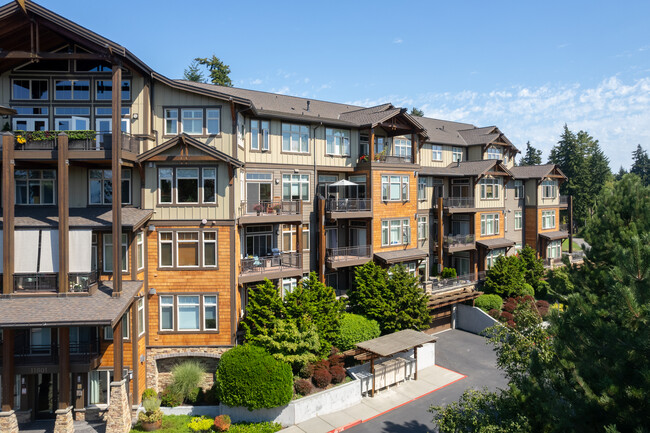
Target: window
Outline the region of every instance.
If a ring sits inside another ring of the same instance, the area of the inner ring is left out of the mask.
[[[55,204],[55,196],[56,170],[15,170],[14,174],[15,182],[15,203],[27,205],[50,205]]]
[[[501,180],[496,178],[484,178],[480,180],[480,189],[481,199],[499,199],[499,193],[501,182]]]
[[[90,107],[54,107],[54,116],[90,116]],[[65,130],[67,129],[61,128],[58,130]],[[81,128],[76,128],[79,129]]]
[[[212,135],[216,135],[220,133],[220,109],[206,109],[206,124],[207,134]]]
[[[160,312],[160,331],[174,331],[174,296],[159,296]]]
[[[201,135],[203,132],[203,109],[181,109],[182,132],[193,135]]]
[[[158,172],[159,176],[159,183],[158,187],[159,193],[159,203],[172,203],[173,168],[159,168]]]
[[[145,331],[145,319],[144,300],[143,298],[139,298],[137,304],[137,322],[138,336],[144,335]]]
[[[269,149],[269,140],[270,122],[263,120],[251,120],[251,150],[259,150],[268,151]]]
[[[556,240],[549,242],[546,249],[546,258],[557,259],[557,258],[561,258],[561,247],[562,241],[560,240]]]
[[[521,230],[522,228],[522,211],[515,211],[514,214],[514,229],[517,230]]]
[[[282,282],[282,293],[283,297],[290,293],[294,291],[297,286],[297,279],[293,278],[289,279],[283,279]]]
[[[265,206],[267,204],[271,202],[271,195],[273,175],[270,173],[246,173],[246,213],[252,213],[261,212]]]
[[[113,370],[91,370],[88,377],[89,383],[88,404],[92,405],[105,404],[109,404],[109,385],[113,380]]]
[[[12,97],[16,100],[49,100],[48,87],[48,80],[41,80],[33,79],[35,80],[23,79],[16,79],[12,81]]]
[[[176,135],[178,132],[178,109],[164,109],[165,125],[165,135]]]
[[[112,233],[104,233],[103,240],[104,272],[108,273],[113,271],[113,254]],[[122,272],[128,272],[128,239],[127,234],[123,233],[121,238],[122,240]]]
[[[159,232],[159,267],[173,267],[173,232]]]
[[[92,233],[91,248],[91,270],[95,272],[98,268],[98,234],[96,233]]]
[[[199,183],[199,172],[198,168],[176,168],[176,189],[177,195],[176,197],[177,203],[198,203]]]
[[[502,159],[502,152],[500,148],[491,146],[487,150],[487,159],[500,160]]]
[[[97,80],[95,83],[95,92],[96,100],[112,100],[112,80]],[[121,100],[130,100],[131,91],[130,80],[123,80],[121,88]]]
[[[89,204],[112,204],[112,171],[109,169],[89,169]],[[122,204],[131,204],[131,169],[122,169]]]
[[[18,115],[48,115],[48,107],[28,106],[16,106],[18,107],[13,107],[16,111]]]
[[[284,224],[282,226],[282,252],[293,252],[297,251],[296,238],[296,227],[292,225]],[[303,224],[302,233],[302,247],[303,251],[309,250],[309,224]]]
[[[199,266],[199,239],[198,232],[177,232],[177,267],[195,267]]]
[[[523,182],[517,179],[514,183],[514,198],[517,199],[523,199],[524,197],[524,191]]]
[[[309,175],[301,174],[282,174],[283,196],[283,200],[298,200],[309,201]]]
[[[216,232],[203,232],[203,267],[213,267],[217,266],[217,245]]]
[[[195,204],[199,203],[199,196],[202,200],[201,203],[216,203],[216,184],[217,170],[213,167],[200,169],[196,168],[158,168],[158,195],[159,203],[164,204],[171,204],[174,196],[177,204]],[[175,179],[175,184],[176,194],[172,193]],[[202,192],[200,194],[199,185],[201,185]]]
[[[409,176],[382,176],[382,201],[408,201],[409,197]]]
[[[200,296],[177,296],[178,331],[199,330],[200,328]]]
[[[164,268],[178,267],[183,268],[214,267],[217,266],[217,233],[214,231],[187,231],[171,232],[161,231],[158,236],[159,248],[159,267]]]
[[[499,213],[493,214],[481,214],[481,235],[484,236],[499,235]]]
[[[122,336],[123,340],[129,340],[129,315],[128,310],[122,317]],[[109,325],[104,328],[104,340],[113,340],[113,330]]]
[[[453,147],[452,150],[452,162],[459,162],[463,160],[463,149],[459,147]]]
[[[246,247],[244,253],[245,255],[253,257],[261,257],[270,255],[272,251],[272,226],[268,225],[264,225],[260,226],[250,226],[246,227]]]
[[[550,180],[546,180],[542,182],[542,198],[549,198],[553,199],[556,198],[557,194],[557,182],[555,181]]]
[[[204,326],[203,330],[217,330],[217,295],[213,296],[203,296]]]
[[[282,123],[282,152],[294,152],[309,153],[309,127],[304,125]]]
[[[490,269],[495,264],[498,257],[501,256],[505,256],[505,249],[495,249],[489,251],[486,256],[486,265],[487,269]]]
[[[216,203],[216,168],[203,168],[202,171],[203,203]]]
[[[409,161],[411,160],[412,151],[411,140],[403,138],[395,138],[394,141],[394,156],[400,157],[405,159]]]
[[[55,83],[55,95],[54,93],[55,100],[89,100],[90,96],[90,84],[88,80],[56,80]]]
[[[137,269],[140,270],[144,268],[144,233],[142,232],[138,232],[136,236],[137,252]]]
[[[432,145],[432,160],[435,161],[442,161],[442,146],[440,145]]]
[[[350,131],[338,129],[326,128],[326,153],[329,155],[335,155],[350,156]]]
[[[420,216],[422,217],[418,217],[418,240],[427,240],[428,238],[428,230],[427,217],[425,216]]]
[[[401,219],[397,220],[382,220],[382,246],[401,245],[406,245],[409,243],[410,233],[410,219]]]
[[[427,180],[428,178],[419,176],[418,181],[418,200],[426,200],[426,188],[428,183]]]
[[[542,211],[542,229],[550,229],[555,228],[555,211],[553,210],[549,210],[547,211]]]

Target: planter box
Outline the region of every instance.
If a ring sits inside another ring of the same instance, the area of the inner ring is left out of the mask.
[[[180,415],[203,416],[213,418],[221,414],[220,406],[178,406],[173,408],[167,407],[162,407],[160,408],[165,415]]]

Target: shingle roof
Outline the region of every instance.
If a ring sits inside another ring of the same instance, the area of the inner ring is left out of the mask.
[[[458,163],[452,163],[445,167],[422,167],[420,172],[425,175],[456,176],[460,177],[469,176],[478,176],[484,173],[490,169],[496,164],[498,163],[498,160],[479,160],[477,161],[465,161]]]
[[[539,233],[539,236],[549,240],[555,240],[567,238],[569,237],[568,231],[552,231],[554,232],[549,232]]]
[[[379,260],[387,264],[391,264],[398,263],[410,260],[415,260],[424,258],[428,256],[427,250],[415,248],[410,249],[393,251],[383,252],[379,252],[374,254]]]
[[[154,156],[159,154],[175,146],[180,143],[191,146],[216,159],[223,161],[236,167],[242,167],[243,163],[237,159],[230,156],[213,147],[209,146],[185,133],[182,133],[155,147],[139,155],[137,159],[138,162],[143,162]]]
[[[25,228],[29,227],[38,228],[54,228],[58,227],[58,210],[55,206],[45,207],[15,207],[14,224],[16,228]],[[69,226],[73,228],[112,228],[112,211],[110,207],[89,207],[87,208],[69,208]],[[142,226],[153,214],[152,210],[126,207],[122,209],[122,225],[134,230]],[[0,223],[3,219],[0,215]]]
[[[555,164],[546,164],[544,165],[522,166],[516,166],[511,168],[510,170],[516,179],[542,179],[549,175],[550,172],[555,168]]]
[[[480,240],[476,243],[488,249],[495,249],[500,248],[511,247],[515,245],[515,242],[504,238],[500,238],[498,239]]]
[[[436,337],[423,332],[407,329],[356,344],[356,347],[383,357],[388,356],[428,343],[437,341]]]
[[[95,292],[88,296],[80,295],[61,296],[15,297],[0,298],[0,327],[43,327],[68,325],[73,326],[89,325],[102,326],[113,326],[116,320],[121,317],[133,301],[135,296],[143,285],[143,281],[123,281],[121,297],[112,297],[112,281],[103,281]]]
[[[426,129],[429,138],[427,141],[434,143],[449,144],[461,146],[466,146],[467,144],[460,135],[458,131],[464,129],[475,127],[470,124],[448,121],[424,117],[417,117],[418,122]]]

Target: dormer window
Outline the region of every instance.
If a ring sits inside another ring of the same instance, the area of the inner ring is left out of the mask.
[[[497,160],[501,160],[502,158],[502,152],[500,148],[496,147],[489,147],[487,150],[487,159]]]

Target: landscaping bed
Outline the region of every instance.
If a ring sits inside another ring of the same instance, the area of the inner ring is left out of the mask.
[[[157,430],[157,432],[164,433],[195,433],[188,426],[194,417],[187,415],[167,415],[163,417],[161,429]],[[231,433],[274,433],[282,429],[281,424],[265,422],[263,423],[240,423],[232,424],[228,430]],[[142,432],[146,431],[139,426],[135,426],[131,431],[131,433]]]

